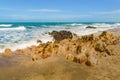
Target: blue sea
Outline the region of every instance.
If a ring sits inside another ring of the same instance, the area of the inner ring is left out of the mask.
[[[45,33],[50,32],[54,30],[58,31],[63,30],[71,31],[71,32],[75,33],[80,36],[83,35],[85,35],[99,32],[100,31],[104,31],[109,29],[118,28],[120,27],[120,23],[116,23],[112,22],[114,23],[109,22],[105,23],[99,22],[101,23],[93,22],[14,22],[10,23],[6,22],[2,23],[1,21],[0,26],[0,52],[2,52],[6,49],[4,48],[11,48],[14,52],[14,50],[19,49],[25,48],[32,45],[38,45],[37,40],[39,39],[43,41],[44,42],[51,41],[54,39],[49,35]],[[88,26],[93,26],[97,28],[95,29],[91,29],[85,28]]]

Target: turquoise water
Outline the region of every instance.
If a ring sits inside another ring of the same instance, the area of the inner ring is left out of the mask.
[[[67,30],[75,33],[79,35],[79,36],[89,34],[95,33],[99,31],[103,31],[106,30],[120,27],[120,23],[113,23],[109,22],[111,23],[106,22],[108,23],[104,23],[100,22],[102,23],[90,22],[34,22],[36,23],[31,22],[25,23],[27,22],[22,22],[16,23],[18,22],[10,23],[6,22],[4,23],[0,23],[0,52],[4,51],[5,48],[11,48],[13,50],[20,48],[24,48],[31,45],[37,45],[36,41],[38,40],[36,39],[39,39],[43,41],[44,42],[51,41],[54,39],[49,35],[45,33],[50,32],[54,30],[60,31],[61,30]],[[87,26],[93,26],[98,28],[95,29],[86,29]]]

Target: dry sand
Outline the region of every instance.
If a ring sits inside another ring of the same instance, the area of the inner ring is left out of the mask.
[[[120,80],[120,43],[115,46],[114,52],[118,53],[118,55],[103,57],[98,65],[94,66],[86,66],[84,63],[80,64],[69,61],[68,61],[63,57],[56,55],[53,56],[46,59],[39,59],[38,61],[34,62],[31,60],[31,56],[26,56],[18,54],[13,54],[9,55],[3,54],[0,56],[0,80]],[[120,35],[120,29],[114,29],[109,31],[112,32],[112,33]]]

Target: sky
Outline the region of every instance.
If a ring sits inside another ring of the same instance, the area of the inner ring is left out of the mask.
[[[0,0],[0,22],[120,22],[120,0]]]

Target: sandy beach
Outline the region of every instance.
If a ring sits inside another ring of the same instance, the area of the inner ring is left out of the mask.
[[[54,49],[55,50],[48,50],[51,48],[45,48],[45,46],[44,47],[43,49],[39,46],[40,47],[35,48],[35,46],[30,47],[26,49],[21,50],[17,50],[13,52],[12,53],[9,49],[4,53],[0,55],[0,80],[120,80],[120,35],[120,29],[114,29],[107,31],[109,32],[113,35],[114,35],[118,36],[117,38],[118,40],[116,42],[106,43],[108,45],[107,48],[112,50],[112,52],[106,51],[106,49],[102,51],[100,51],[100,49],[95,48],[96,50],[94,51],[98,53],[95,55],[96,59],[93,58],[93,60],[89,62],[89,57],[85,55],[84,54],[81,60],[81,54],[80,54],[80,58],[78,53],[83,53],[81,51],[77,52],[78,54],[68,54],[73,51],[72,50],[71,48],[67,49],[67,51],[64,51],[65,44],[64,46],[64,41],[66,45],[67,43],[65,40],[52,44],[53,43],[44,43],[44,45],[51,45],[57,44],[57,45],[61,44],[63,47],[64,48],[60,47],[62,50],[57,52],[58,49],[55,49],[57,47],[56,45]],[[87,43],[89,48],[89,44],[90,42],[91,44],[90,45],[94,44],[94,39],[93,42],[93,44],[91,39],[91,41],[89,42],[90,41],[83,42],[84,44],[82,45],[87,45]],[[74,44],[74,40],[68,39],[69,40],[72,42],[68,42],[69,45],[73,45],[70,43],[73,42]],[[45,50],[42,52],[43,51],[40,52],[39,50]],[[85,49],[90,49],[86,47],[85,47]],[[88,53],[87,55],[93,55]],[[58,54],[53,54],[56,52]],[[77,38],[74,39],[77,41]],[[114,38],[114,36],[113,37],[111,40]],[[37,50],[35,49],[40,48]],[[87,38],[82,38],[85,39]],[[88,50],[91,51],[93,50]],[[97,59],[98,61],[95,60]]]

